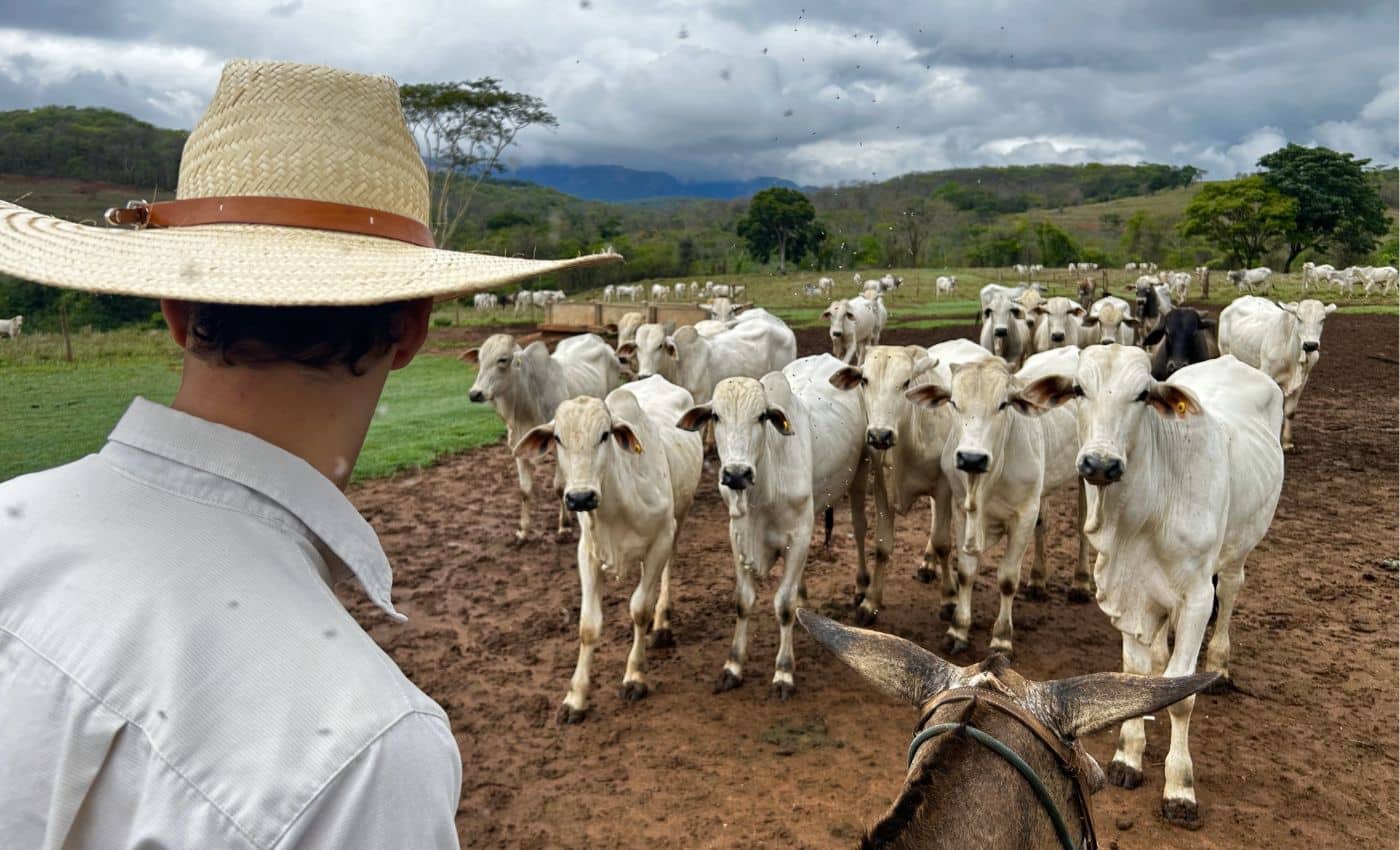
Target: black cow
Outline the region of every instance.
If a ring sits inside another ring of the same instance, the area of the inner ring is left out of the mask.
[[[1175,308],[1168,313],[1157,327],[1144,340],[1145,347],[1158,346],[1152,355],[1152,374],[1155,380],[1164,380],[1185,366],[1220,356],[1213,330],[1216,323],[1204,313],[1191,308]]]

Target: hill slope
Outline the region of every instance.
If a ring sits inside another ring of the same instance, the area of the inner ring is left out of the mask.
[[[774,177],[760,177],[747,180],[683,181],[668,173],[656,171],[642,171],[615,165],[536,165],[517,168],[508,174],[509,178],[533,183],[586,200],[616,202],[623,202],[662,198],[701,198],[723,200],[748,197],[763,189],[775,186],[798,188],[794,182]]]

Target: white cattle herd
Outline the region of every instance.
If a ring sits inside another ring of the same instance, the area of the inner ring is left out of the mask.
[[[562,722],[579,723],[588,711],[591,661],[602,631],[601,577],[639,575],[629,603],[634,637],[622,684],[626,700],[646,697],[646,632],[653,647],[673,644],[669,615],[672,567],[683,581],[686,555],[677,542],[701,478],[707,445],[716,454],[717,488],[727,511],[735,576],[736,626],[716,691],[743,684],[756,582],[784,561],[773,604],[781,635],[771,687],[784,700],[796,691],[793,625],[807,595],[802,576],[821,513],[829,543],[835,506],[847,498],[856,548],[855,620],[871,626],[883,607],[896,517],[929,500],[931,529],[917,578],[939,584],[939,616],[948,622],[944,648],[957,654],[971,648],[972,590],[980,560],[1003,538],[1007,545],[995,571],[1001,606],[991,631],[991,650],[1013,651],[1013,604],[1027,550],[1033,551],[1026,597],[1046,596],[1044,509],[1048,496],[1072,487],[1077,495],[1078,556],[1069,601],[1095,601],[1120,633],[1125,673],[1192,675],[1213,608],[1219,610],[1203,666],[1229,681],[1229,626],[1248,556],[1268,530],[1280,495],[1298,399],[1319,356],[1324,321],[1337,307],[1313,299],[1285,304],[1243,294],[1214,319],[1181,305],[1193,276],[1139,262],[1131,298],[1047,298],[1043,284],[987,285],[980,291],[979,344],[963,338],[930,346],[880,344],[889,316],[884,297],[903,283],[894,276],[853,280],[860,294],[829,301],[830,353],[798,359],[795,334],[764,308],[737,309],[740,288],[706,282],[607,287],[604,300],[681,299],[707,293],[709,318],[693,327],[646,323],[641,312],[619,321],[616,348],[594,334],[566,338],[551,355],[540,341],[524,347],[500,333],[463,356],[480,367],[469,399],[493,405],[507,425],[522,494],[518,541],[528,539],[534,459],[554,449],[561,536],[573,511],[580,526],[577,559],[581,590],[578,664],[559,715]],[[1194,696],[1172,704],[1162,809],[1169,821],[1192,826],[1199,820],[1187,737]],[[1129,789],[1143,782],[1143,720],[1125,720],[1107,780]],[[1315,288],[1338,278],[1391,291],[1395,269],[1337,270],[1307,263],[1304,278]],[[1265,289],[1272,272],[1263,267],[1228,273],[1241,290]],[[866,493],[875,500],[875,564],[866,565]],[[805,292],[832,298],[834,281],[824,277]],[[934,297],[953,293],[956,278],[938,277]],[[0,323],[0,333],[18,334],[19,318]]]

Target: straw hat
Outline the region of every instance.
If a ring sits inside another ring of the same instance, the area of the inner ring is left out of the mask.
[[[304,64],[241,61],[227,63],[210,106],[184,146],[175,201],[108,211],[109,227],[83,226],[0,201],[0,272],[51,285],[100,293],[257,305],[352,305],[426,297],[446,298],[568,268],[620,260],[613,252],[555,261],[538,261],[435,249],[428,229],[429,187],[427,172],[403,117],[394,80]]]

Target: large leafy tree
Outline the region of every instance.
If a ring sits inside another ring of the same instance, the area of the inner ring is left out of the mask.
[[[500,157],[524,128],[537,124],[557,127],[557,121],[538,97],[505,90],[495,78],[485,77],[470,81],[402,85],[400,94],[403,111],[429,169],[431,188],[431,227],[438,246],[447,248],[463,220],[474,192],[487,177],[504,169]]]
[[[1287,257],[1283,271],[1288,271],[1293,261],[1304,251],[1332,250],[1350,257],[1361,257],[1374,250],[1377,240],[1386,234],[1388,227],[1384,204],[1372,181],[1368,180],[1365,167],[1371,160],[1321,147],[1308,147],[1291,144],[1262,157],[1257,164],[1266,171],[1261,174],[1268,185],[1294,200],[1296,205],[1295,217],[1286,231]]]
[[[816,221],[815,210],[809,199],[801,192],[781,187],[773,187],[756,193],[751,200],[748,212],[737,224],[736,231],[745,241],[750,255],[760,263],[767,263],[774,252],[778,255],[778,272],[783,273],[788,259],[798,263],[807,252],[815,252],[824,237],[823,229]]]
[[[1179,227],[1181,235],[1202,237],[1228,256],[1232,264],[1254,267],[1263,256],[1283,242],[1293,225],[1297,212],[1297,202],[1272,186],[1260,174],[1234,180],[1205,184],[1188,205]]]

